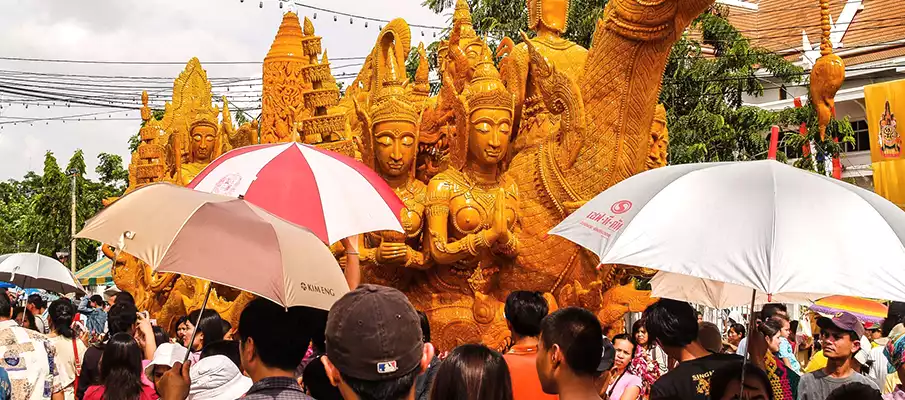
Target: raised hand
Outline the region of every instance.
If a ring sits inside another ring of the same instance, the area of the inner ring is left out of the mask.
[[[408,246],[404,243],[397,243],[382,241],[376,251],[376,258],[377,262],[382,264],[387,263],[404,263],[408,256]]]
[[[495,203],[493,229],[497,231],[499,235],[498,241],[502,243],[509,243],[511,233],[510,231],[505,217],[506,197],[506,193],[504,189],[500,188],[498,191]]]

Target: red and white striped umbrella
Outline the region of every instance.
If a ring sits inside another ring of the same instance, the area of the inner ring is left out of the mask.
[[[196,190],[235,197],[240,197],[288,221],[308,228],[325,243],[334,243],[344,238],[362,233],[383,230],[403,231],[399,218],[403,204],[396,194],[376,172],[352,158],[312,146],[296,143],[283,143],[242,147],[223,154],[198,174],[187,186]]]

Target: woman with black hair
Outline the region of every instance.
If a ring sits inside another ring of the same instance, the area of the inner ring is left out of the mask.
[[[155,389],[142,383],[141,377],[142,373],[142,350],[132,336],[127,333],[121,332],[115,334],[108,340],[100,363],[101,375],[101,384],[89,387],[85,393],[83,400],[154,400],[158,398]]]
[[[645,327],[645,323],[644,319],[640,319],[632,325],[632,337],[636,345],[635,354],[628,369],[630,373],[642,378],[642,397],[645,398],[649,397],[651,387],[660,377],[668,372],[668,358],[664,351],[655,343],[651,340]]]
[[[16,306],[18,307],[14,307],[13,316],[13,320],[20,324],[21,327],[37,331],[35,319],[34,315],[24,307],[20,307]],[[23,313],[24,315],[24,321],[23,318]]]
[[[307,394],[318,400],[339,400],[343,398],[338,388],[331,383],[328,377],[323,363],[321,359],[326,353],[325,334],[328,311],[305,307],[298,309],[298,317],[303,320],[306,328],[310,330],[312,358],[303,369],[301,382]]]
[[[467,344],[455,348],[440,365],[434,380],[434,385],[431,391],[431,400],[457,400],[461,399],[478,400],[513,400],[509,369],[502,355],[480,344]]]
[[[191,354],[189,358],[193,362],[198,362],[200,359],[201,352],[206,344],[223,340],[224,336],[223,325],[220,315],[215,310],[206,309],[203,313],[199,310],[191,312],[188,316],[188,324],[189,330],[184,339],[183,345],[190,350]],[[195,323],[199,324],[193,342],[192,339],[192,332],[195,328]]]
[[[727,334],[727,339],[724,345],[724,353],[731,354],[736,354],[740,343],[746,336],[746,330],[745,326],[739,323],[731,324]]]
[[[613,338],[612,343],[615,350],[615,355],[613,367],[610,371],[609,378],[605,388],[604,399],[613,400],[635,400],[640,398],[643,384],[641,378],[628,372],[627,368],[631,361],[635,352],[635,345],[631,337],[627,334],[619,334]]]
[[[191,330],[189,326],[188,316],[182,316],[175,322],[175,335],[176,343],[185,346],[186,338],[187,335],[191,335]]]
[[[48,337],[56,350],[55,362],[60,378],[60,383],[63,387],[64,399],[69,400],[74,400],[77,383],[81,370],[81,362],[87,349],[87,345],[79,339],[72,328],[73,319],[76,312],[76,306],[67,299],[62,298],[52,302],[48,308],[50,332]]]

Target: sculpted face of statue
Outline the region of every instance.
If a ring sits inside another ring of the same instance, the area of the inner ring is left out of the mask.
[[[468,44],[464,48],[464,52],[468,59],[470,65],[475,65],[477,62],[482,60],[483,52],[483,46],[481,42],[476,39]]]
[[[559,33],[565,32],[568,15],[569,0],[527,0],[527,6],[529,13],[529,28],[536,32],[539,24],[549,29]]]
[[[385,121],[374,124],[374,154],[379,171],[386,176],[393,177],[402,176],[411,172],[413,163],[417,154],[417,143],[414,124],[404,121]]]
[[[503,160],[508,150],[511,130],[512,120],[510,111],[499,109],[477,109],[472,113],[470,118],[468,143],[469,151],[474,160],[481,164],[497,164]]]
[[[191,150],[195,162],[209,162],[214,149],[216,136],[216,128],[208,125],[196,125],[191,132]]]

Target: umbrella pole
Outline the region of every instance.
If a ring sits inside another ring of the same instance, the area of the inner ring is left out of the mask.
[[[27,306],[27,296],[26,298],[26,304],[23,310],[20,322],[19,323],[20,326],[24,327],[26,319],[26,313],[28,313]],[[24,295],[25,293],[25,288],[27,281],[30,277],[26,274],[23,280],[23,285],[22,289]],[[36,327],[32,327],[33,330]]]
[[[198,326],[203,316],[203,312],[205,311],[207,302],[210,295],[212,291],[212,283],[208,280],[206,293],[198,316],[197,320],[193,322],[194,327],[192,333],[191,338],[188,344],[188,350],[183,361],[183,364],[188,361],[188,359],[192,351],[192,347],[198,330]]]
[[[751,349],[751,345],[750,340],[746,344],[746,348],[744,356],[739,387],[739,398],[743,398],[744,388],[744,383],[746,368]],[[754,328],[754,312],[756,293],[756,289],[752,289],[751,303],[750,303],[748,327],[749,331],[748,337],[751,337],[750,331]]]

